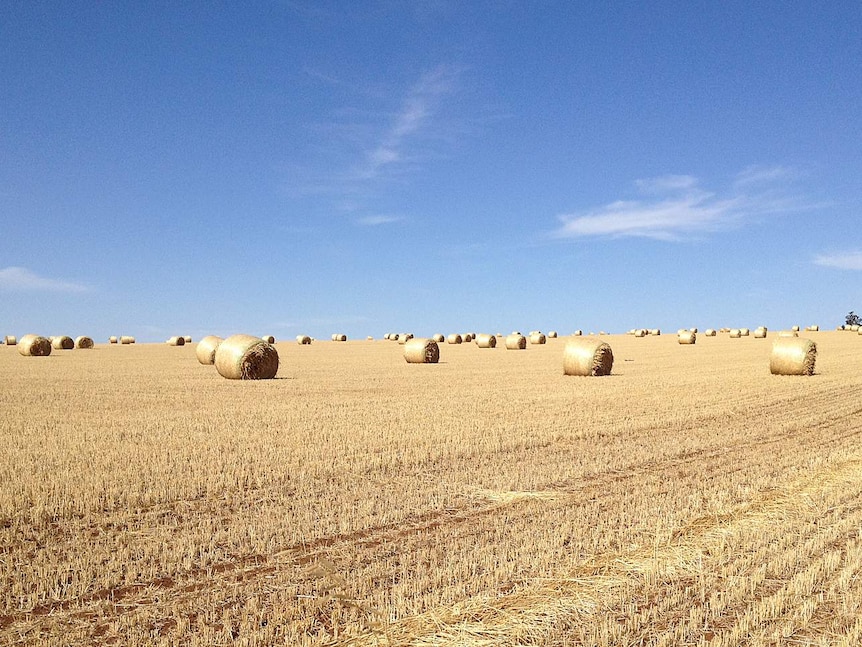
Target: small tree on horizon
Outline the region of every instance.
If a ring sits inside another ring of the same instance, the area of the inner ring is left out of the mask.
[[[862,318],[853,311],[850,311],[845,318],[845,326],[851,326],[855,325],[858,326],[862,326]]]

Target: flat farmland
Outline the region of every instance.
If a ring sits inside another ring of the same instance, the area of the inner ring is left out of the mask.
[[[815,376],[771,376],[768,367],[772,339],[699,337],[695,346],[680,346],[674,334],[656,337],[604,336],[615,356],[613,375],[594,379],[562,375],[563,337],[519,351],[442,343],[439,365],[410,365],[396,341],[277,343],[282,365],[274,381],[227,381],[195,359],[194,345],[97,345],[93,350],[55,351],[47,358],[23,357],[13,348],[0,345],[0,644],[81,645],[700,645],[859,645],[862,639],[862,337],[853,332],[801,332],[819,345]]]

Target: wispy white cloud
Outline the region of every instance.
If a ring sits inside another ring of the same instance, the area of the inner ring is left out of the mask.
[[[857,250],[853,251],[837,252],[817,255],[814,259],[814,264],[822,266],[845,270],[851,270],[862,271],[862,250]]]
[[[790,172],[780,167],[771,168],[751,167],[735,177],[730,189],[720,193],[701,188],[697,178],[687,175],[671,175],[635,181],[635,186],[649,198],[645,200],[619,200],[590,211],[560,215],[561,226],[553,234],[559,238],[602,237],[642,237],[670,241],[738,226],[755,216],[810,207],[798,198],[786,195],[775,185]]]
[[[23,291],[73,292],[77,293],[89,291],[89,287],[81,283],[51,278],[43,277],[24,267],[10,266],[0,270],[0,291],[12,292]]]
[[[404,219],[402,216],[385,215],[370,215],[372,216],[367,216],[357,219],[357,224],[364,226],[376,226],[398,222]]]

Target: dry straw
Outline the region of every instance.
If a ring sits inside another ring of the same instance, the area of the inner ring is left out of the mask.
[[[7,335],[4,340],[6,345],[12,346],[17,344],[18,342],[16,337],[11,335]]]
[[[135,337],[131,336],[121,336],[120,339],[120,344],[125,345],[134,344],[136,341]]]
[[[417,363],[421,364],[430,363],[437,363],[439,360],[439,347],[436,341],[432,339],[422,338],[412,338],[405,343],[404,350],[404,356],[407,363]]]
[[[692,329],[687,331],[682,331],[678,333],[678,343],[681,345],[692,345],[696,344],[697,335]]]
[[[109,343],[112,344],[117,344],[118,342],[118,338],[115,336],[110,336],[109,339]]]
[[[496,348],[496,336],[482,333],[484,334],[478,334],[475,338],[476,343],[479,348]]]
[[[444,342],[445,338],[443,334],[439,333],[435,334],[434,334],[432,338],[435,342],[440,343]]]
[[[812,375],[814,371],[817,350],[814,342],[807,338],[779,337],[773,343],[770,361],[770,372],[774,375]]]
[[[563,360],[563,369],[564,375],[581,376],[604,376],[610,374],[613,366],[613,354],[611,348],[606,342],[594,337],[582,337],[584,338],[568,340],[564,349]]]
[[[297,335],[296,340],[299,345],[310,345],[312,342],[311,337],[307,335]]]
[[[454,333],[447,336],[447,343],[452,344],[461,344],[463,340],[460,334]]]
[[[167,345],[172,346],[184,346],[186,342],[184,337],[178,336],[173,336],[166,341]]]
[[[195,351],[198,361],[204,365],[210,365],[214,364],[216,351],[224,339],[218,336],[210,335],[211,336],[206,336],[197,343]]]
[[[90,349],[94,348],[94,342],[92,338],[85,336],[80,336],[75,339],[75,348],[80,349]]]
[[[57,336],[52,338],[51,339],[51,344],[54,349],[61,350],[67,350],[74,349],[75,345],[74,341],[71,337],[65,336]]]
[[[214,364],[219,374],[229,379],[253,380],[274,378],[278,370],[279,364],[279,357],[275,346],[258,337],[240,334],[231,336],[221,342],[216,351]]]
[[[505,338],[505,348],[509,350],[522,350],[526,349],[527,343],[526,337],[520,334],[511,334]]]
[[[23,336],[17,345],[19,353],[24,356],[47,356],[51,354],[52,350],[52,343],[47,338],[32,334],[28,334]]]
[[[546,343],[546,337],[543,333],[539,332],[533,332],[530,336],[530,343],[536,345],[541,345]]]

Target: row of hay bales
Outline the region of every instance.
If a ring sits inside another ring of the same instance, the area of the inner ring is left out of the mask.
[[[9,336],[4,340],[7,345],[17,346],[19,353],[24,356],[49,356],[53,350],[94,349],[94,342],[92,338],[87,336],[80,336],[74,339],[68,336],[57,336],[45,337],[34,334],[28,334],[19,339],[12,337],[10,342]]]
[[[131,336],[109,336],[109,343],[113,344],[129,345],[137,343],[135,337]]]

